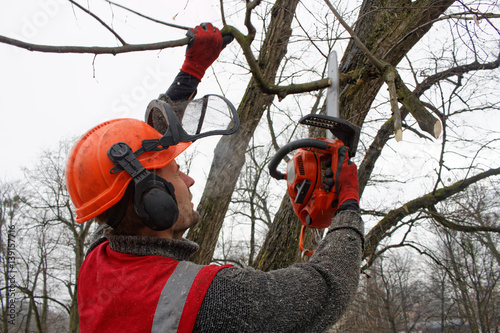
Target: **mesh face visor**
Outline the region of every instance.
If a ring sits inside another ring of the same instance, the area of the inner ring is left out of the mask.
[[[133,166],[134,162],[133,160],[143,153],[149,151],[159,151],[178,144],[182,142],[186,143],[195,141],[202,138],[215,135],[229,135],[234,133],[239,129],[240,123],[236,109],[230,101],[224,97],[219,95],[205,95],[204,97],[194,100],[188,102],[182,112],[183,113],[182,124],[181,123],[173,110],[167,102],[160,100],[154,100],[149,103],[148,107],[147,114],[156,113],[163,115],[167,126],[166,131],[160,139],[146,139],[142,141],[142,147],[134,152],[123,147],[123,143],[117,143],[108,151],[108,155],[116,165],[111,171],[113,174],[122,169],[127,170],[134,178],[134,173],[140,172],[137,168],[141,169],[139,165]]]
[[[239,127],[239,118],[236,110],[232,103],[223,96],[215,95],[207,95],[202,98],[190,101],[185,107],[183,111],[183,119],[181,124],[171,107],[166,102],[159,100],[153,100],[148,107],[148,113],[154,111],[161,113],[166,117],[167,129],[163,136],[158,143],[163,149],[181,142],[193,142],[201,138],[214,135],[229,135],[235,133]]]
[[[207,95],[202,98],[191,101],[186,106],[182,123],[183,128],[190,137],[189,139],[191,142],[203,137],[214,135],[227,135],[235,133],[239,126],[239,119],[236,111],[233,105],[224,97],[217,95]]]

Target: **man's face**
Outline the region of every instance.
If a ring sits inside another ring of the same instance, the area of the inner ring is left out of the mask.
[[[174,160],[162,169],[156,170],[156,174],[170,182],[174,186],[176,199],[179,211],[179,216],[177,221],[171,229],[174,237],[172,238],[180,239],[185,231],[189,228],[193,226],[198,222],[200,217],[198,212],[194,210],[194,206],[192,202],[192,195],[189,188],[194,184],[195,180],[179,170],[178,165]]]

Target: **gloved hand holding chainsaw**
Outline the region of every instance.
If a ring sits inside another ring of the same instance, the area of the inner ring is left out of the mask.
[[[359,188],[357,168],[356,164],[351,161],[347,153],[347,149],[342,149],[339,153],[343,159],[343,162],[339,168],[338,173],[337,182],[338,204],[333,208],[334,212],[334,215],[342,211],[352,211],[359,215]],[[329,231],[341,229],[351,229],[359,234],[363,244],[362,246],[364,249],[364,238],[362,232],[348,223],[332,223],[329,227]]]
[[[335,209],[335,214],[340,211],[347,210],[359,211],[359,189],[357,167],[349,158],[347,155],[347,149],[343,149],[344,161],[341,166],[338,178],[338,205],[332,209]]]
[[[339,228],[339,225],[331,226],[338,212],[347,210],[359,213],[359,187],[357,177],[357,166],[348,159],[354,156],[359,138],[359,128],[344,120],[328,116],[311,114],[302,118],[298,123],[329,129],[335,137],[342,137],[343,140],[328,138],[310,138],[293,141],[285,145],[278,151],[269,164],[270,175],[277,179],[286,179],[288,192],[294,211],[299,218],[303,225],[300,236],[299,247],[304,254],[311,255],[314,251],[305,251],[303,246],[305,229]],[[288,163],[286,175],[277,170],[277,166],[287,153],[296,149],[294,156]],[[340,228],[349,227],[344,225]]]

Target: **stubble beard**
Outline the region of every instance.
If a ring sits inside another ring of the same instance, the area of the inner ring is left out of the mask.
[[[200,213],[195,210],[193,210],[191,216],[190,227],[192,227],[196,226],[199,222],[200,218]]]

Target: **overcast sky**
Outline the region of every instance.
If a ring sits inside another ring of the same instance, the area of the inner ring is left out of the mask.
[[[106,120],[121,117],[142,119],[148,102],[166,90],[181,67],[186,47],[116,55],[58,54],[32,52],[9,45],[0,44],[0,150],[2,154],[0,176],[2,180],[22,177],[21,167],[33,167],[42,151],[55,147],[62,140],[77,137],[94,126]],[[2,2],[0,14],[0,35],[38,44],[59,45],[111,46],[118,45],[116,38],[95,20],[65,0],[18,0]],[[221,26],[218,6],[219,0],[187,0],[183,1],[145,0],[124,0],[119,3],[155,18],[184,26],[193,26],[209,21]],[[185,31],[152,23],[108,4],[103,0],[80,1],[104,19],[130,44],[145,43],[179,39],[185,37]],[[376,164],[385,163],[384,171],[390,175],[399,175],[400,171],[410,172],[409,164],[414,166],[415,179],[435,172],[440,152],[440,139],[433,142],[417,139],[415,145],[407,141],[413,134],[405,130],[402,143],[391,142],[391,147],[385,151],[384,159]],[[208,93],[223,93],[236,104],[241,98],[249,74],[243,68],[227,65],[238,57],[239,47],[234,43],[223,51],[222,59],[226,56],[227,63],[217,63],[208,70],[199,89],[199,96]],[[473,129],[498,130],[500,115],[489,112],[487,122],[481,114],[463,121]],[[227,7],[226,12],[230,23],[245,32],[240,9]],[[488,92],[495,83],[482,81],[484,93],[490,99],[497,96]],[[432,44],[429,39],[439,40],[440,34],[430,34],[421,41],[425,44]],[[429,177],[427,186],[415,189],[424,194],[433,180]],[[498,159],[498,155],[488,151],[489,163]],[[204,184],[198,182],[193,193],[201,193]],[[383,198],[379,185],[374,191],[377,198]],[[473,138],[474,130],[462,136]],[[418,46],[415,51],[421,50],[427,58],[426,50]],[[409,155],[410,162],[404,161],[402,155]],[[291,96],[284,101],[294,102]],[[387,103],[386,98],[376,104]],[[243,6],[245,2],[233,2]],[[463,159],[461,155],[450,157]],[[460,137],[463,133],[452,133]],[[203,168],[202,172],[208,172],[208,168]],[[471,151],[477,147],[471,144]],[[449,182],[456,181],[453,176]],[[487,154],[485,149],[480,155]]]
[[[145,108],[150,100],[155,98],[169,86],[182,64],[185,48],[181,47],[157,51],[113,55],[94,55],[56,54],[33,52],[0,43],[1,62],[0,66],[0,147],[2,154],[0,176],[3,180],[22,176],[21,167],[29,167],[36,163],[37,157],[45,149],[56,146],[60,140],[79,136],[95,125],[106,120],[121,117],[143,118]],[[0,35],[38,44],[60,45],[111,46],[117,45],[116,39],[98,23],[65,0],[17,0],[13,1],[3,1],[0,13]],[[136,0],[119,2],[155,18],[185,26],[193,26],[206,21],[218,22],[220,15],[215,5],[218,1],[195,0],[185,1],[142,1]],[[90,9],[108,20],[114,14],[113,27],[129,43],[143,43],[179,39],[185,37],[185,31],[151,23],[111,6],[101,1],[83,1],[90,4]],[[209,86],[212,92],[220,93],[209,70],[200,89]]]

